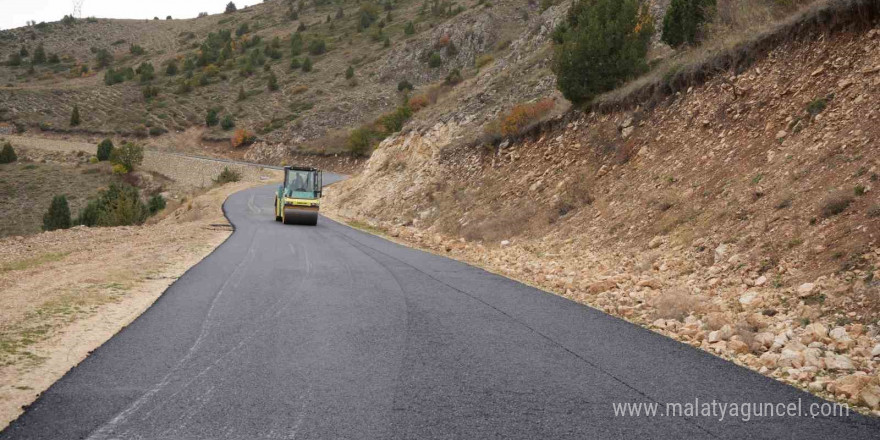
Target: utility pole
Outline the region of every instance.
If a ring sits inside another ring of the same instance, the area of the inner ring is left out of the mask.
[[[75,18],[80,19],[82,15],[82,7],[84,0],[73,0],[73,11],[72,16]]]

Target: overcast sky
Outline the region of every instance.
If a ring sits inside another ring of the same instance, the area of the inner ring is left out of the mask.
[[[135,18],[139,19],[150,18],[157,16],[163,19],[170,14],[174,18],[192,18],[197,16],[199,12],[207,12],[213,14],[222,12],[229,0],[84,0],[82,10],[82,17],[94,16],[100,18]],[[60,20],[63,16],[72,12],[73,8],[73,0],[0,0],[0,29],[6,29],[24,26],[28,20],[51,22]],[[259,0],[234,1],[239,8],[247,5],[257,4]]]

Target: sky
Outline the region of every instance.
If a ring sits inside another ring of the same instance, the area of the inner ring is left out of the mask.
[[[126,18],[151,19],[157,16],[163,19],[170,14],[174,18],[192,18],[197,16],[199,12],[207,12],[211,14],[222,13],[228,0],[84,0],[82,8],[82,18],[93,16],[100,18]],[[0,0],[0,29],[7,29],[25,26],[27,21],[33,20],[38,22],[44,21],[48,22],[60,20],[63,16],[73,11],[73,0]],[[260,2],[257,0],[235,2],[239,8]]]

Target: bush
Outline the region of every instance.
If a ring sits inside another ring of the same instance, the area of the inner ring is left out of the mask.
[[[113,142],[109,139],[104,139],[98,144],[97,149],[96,156],[99,161],[106,161],[110,159],[112,155],[114,147]]]
[[[140,82],[145,83],[150,81],[154,79],[155,75],[155,70],[153,64],[148,62],[144,62],[136,69],[136,73],[140,75]]]
[[[62,195],[59,195],[54,197],[48,210],[43,218],[43,230],[47,231],[51,231],[59,229],[66,229],[71,227],[71,218],[70,211],[66,196]]]
[[[97,199],[91,200],[81,212],[76,223],[90,227],[97,226],[110,227],[136,225],[141,224],[147,219],[151,212],[149,208],[141,201],[139,193],[136,188],[126,184],[113,182],[106,190],[101,191]]]
[[[493,56],[489,54],[484,54],[486,55],[482,55],[476,59],[475,63],[475,67],[479,70],[488,65],[494,62],[494,58]]]
[[[349,66],[347,70],[346,69],[345,78],[347,79],[351,79],[355,76],[355,72],[353,66]]]
[[[276,76],[274,72],[270,72],[267,82],[267,87],[269,91],[277,91],[279,88],[278,81]]]
[[[96,62],[98,68],[104,68],[109,66],[113,62],[113,58],[109,51],[105,49],[99,49],[96,53]]]
[[[399,107],[394,111],[381,116],[377,122],[382,126],[387,134],[393,133],[401,130],[406,122],[412,117],[413,111],[409,106]]]
[[[179,70],[177,60],[172,60],[167,63],[166,70],[165,69],[166,76],[173,76],[177,74]]]
[[[303,41],[301,33],[298,32],[291,35],[290,50],[292,58],[301,55],[303,48]]]
[[[216,126],[219,122],[218,110],[212,108],[207,110],[206,119],[205,119],[207,127]]]
[[[73,109],[72,112],[70,120],[70,126],[74,127],[80,125],[81,121],[79,109],[77,104],[75,104]]]
[[[148,208],[150,215],[154,215],[166,208],[166,201],[162,195],[156,194],[151,197],[148,202]]]
[[[458,84],[462,82],[463,78],[459,69],[454,69],[445,77],[445,84],[453,86]]]
[[[247,95],[242,85],[240,88],[237,98],[238,101],[242,101],[246,99],[247,99]]]
[[[414,86],[407,80],[403,80],[398,83],[397,90],[401,92],[404,91],[410,91],[414,90]]]
[[[159,95],[159,89],[157,86],[153,86],[147,85],[142,90],[142,94],[144,98],[144,99],[148,100],[155,97]]]
[[[119,165],[124,168],[125,172],[130,172],[134,171],[135,167],[140,166],[143,160],[143,147],[131,142],[125,142],[118,148],[114,149],[111,155],[111,160],[114,164]]]
[[[854,198],[844,191],[839,191],[828,196],[823,200],[820,207],[821,215],[826,218],[840,214],[845,211],[854,200]]]
[[[32,64],[44,64],[47,60],[47,56],[44,47],[42,43],[40,43],[35,50],[31,60]]]
[[[132,44],[131,46],[130,44],[130,53],[133,55],[137,56],[144,55],[146,50],[142,47],[136,44]]]
[[[416,33],[415,27],[413,23],[411,22],[407,22],[406,26],[405,24],[404,34],[408,36],[413,35]]]
[[[578,0],[570,9],[566,18],[553,32],[553,39],[556,44],[553,65],[557,78],[557,87],[569,101],[577,104],[589,101],[599,94],[613,89],[625,81],[648,70],[646,58],[652,33],[652,23],[650,15],[639,0]]]
[[[246,129],[241,128],[241,129],[236,130],[232,137],[231,142],[233,148],[236,148],[249,145],[253,143],[256,139],[254,133]]]
[[[311,59],[308,57],[306,57],[302,64],[302,68],[301,66],[303,72],[311,72],[313,68]]]
[[[6,142],[0,151],[0,164],[5,164],[12,163],[17,161],[17,156],[10,142]]]
[[[232,3],[231,1],[226,5],[224,13],[227,14],[229,14],[237,11],[237,8],[233,1]]]
[[[696,41],[700,26],[708,17],[708,12],[715,5],[715,0],[672,0],[663,20],[662,40],[673,47],[678,47],[684,44],[692,44]]]
[[[322,39],[314,39],[309,44],[309,53],[316,56],[324,54],[327,50],[325,41]]]
[[[368,127],[362,127],[352,131],[349,135],[347,142],[347,146],[352,155],[357,156],[366,156],[371,151],[374,141],[379,136],[375,131]]]
[[[555,105],[554,100],[547,98],[531,104],[518,104],[501,120],[500,127],[502,136],[515,136],[521,133],[532,124],[539,120],[553,109]]]
[[[428,66],[431,68],[437,68],[443,65],[443,60],[441,56],[437,53],[436,52],[432,52],[429,57],[428,60]]]
[[[239,173],[224,166],[224,170],[219,174],[217,178],[212,180],[217,184],[222,185],[228,183],[237,182],[241,180],[241,177]]]
[[[229,130],[233,128],[234,128],[235,124],[233,117],[230,115],[226,115],[222,118],[221,123],[221,128],[224,130]]]

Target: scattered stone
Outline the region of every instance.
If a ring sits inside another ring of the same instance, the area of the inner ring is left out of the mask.
[[[802,298],[811,296],[815,288],[815,283],[803,283],[798,287],[797,292],[798,296]]]
[[[606,280],[602,281],[596,282],[590,285],[588,289],[589,293],[593,294],[597,294],[605,292],[614,289],[618,287],[617,283],[612,280]]]
[[[663,237],[657,236],[650,240],[648,247],[652,249],[656,249],[656,248],[660,247],[663,241]]]

